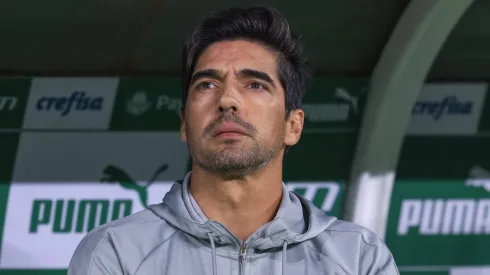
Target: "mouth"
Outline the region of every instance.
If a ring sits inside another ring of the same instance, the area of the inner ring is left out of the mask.
[[[242,136],[247,135],[245,131],[239,126],[238,125],[233,123],[225,122],[216,127],[216,128],[213,135],[214,137],[225,138],[234,138]]]
[[[220,138],[236,138],[241,136],[245,136],[244,135],[243,133],[235,132],[222,132],[215,136],[215,137]]]

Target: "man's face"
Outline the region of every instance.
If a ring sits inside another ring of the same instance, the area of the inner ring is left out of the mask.
[[[181,127],[181,138],[188,144],[194,163],[208,172],[231,176],[243,176],[264,166],[277,156],[283,153],[284,145],[293,145],[298,141],[302,128],[304,116],[301,110],[294,110],[288,120],[286,120],[285,105],[285,93],[279,81],[277,72],[278,54],[260,44],[240,40],[214,43],[205,50],[197,61],[190,84]]]

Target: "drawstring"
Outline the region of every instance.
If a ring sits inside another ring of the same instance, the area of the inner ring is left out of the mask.
[[[287,250],[287,246],[288,244],[286,240],[283,243],[282,260],[282,275],[285,275],[286,273],[285,268],[286,270],[286,264],[287,256],[286,258]]]
[[[305,275],[309,274],[308,270],[309,264],[309,251],[306,245],[303,245],[303,246],[305,253],[305,269],[304,273]]]
[[[211,244],[212,253],[213,269],[213,275],[217,275],[217,267],[216,256],[216,252],[214,240],[211,233],[207,233],[208,236]]]

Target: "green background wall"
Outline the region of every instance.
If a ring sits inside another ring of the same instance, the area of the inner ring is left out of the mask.
[[[159,202],[173,181],[181,178],[189,168],[190,161],[187,149],[179,137],[180,81],[176,78],[2,78],[0,82],[0,219],[0,274],[63,274],[75,247],[86,232],[100,223],[142,209],[146,205]],[[391,204],[386,241],[393,253],[402,274],[480,274],[468,267],[483,268],[490,263],[490,183],[467,181],[472,168],[490,169],[489,121],[486,83],[430,83],[421,93],[401,153]],[[291,189],[304,194],[318,206],[331,215],[340,216],[342,200],[355,146],[368,86],[366,78],[317,78],[304,100],[306,116],[305,130],[300,142],[287,153],[284,163],[284,180]],[[148,182],[153,174],[158,176],[156,182]],[[451,125],[450,134],[443,129]]]

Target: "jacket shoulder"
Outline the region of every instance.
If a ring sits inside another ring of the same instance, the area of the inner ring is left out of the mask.
[[[177,232],[175,228],[149,210],[144,210],[105,224],[94,229],[83,238],[76,248],[69,265],[68,271],[68,275],[93,275],[106,274],[103,270],[110,270],[109,274],[124,274],[128,271],[135,270],[147,255],[156,247],[167,240]]]
[[[324,231],[331,234],[358,235],[360,239],[364,244],[369,245],[379,245],[380,243],[381,239],[376,233],[369,229],[365,227],[351,222],[340,220],[336,220]]]
[[[346,270],[351,270],[354,274],[379,275],[399,275],[393,256],[391,252],[385,243],[376,233],[369,229],[360,225],[350,222],[340,220],[336,220],[319,236],[320,242],[317,241],[315,247],[325,255],[335,255],[339,264]]]

